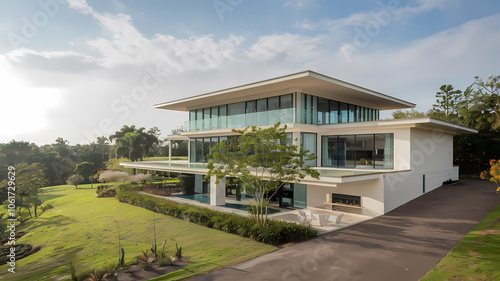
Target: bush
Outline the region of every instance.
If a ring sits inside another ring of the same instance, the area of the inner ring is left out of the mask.
[[[187,195],[190,195],[195,193],[195,176],[193,175],[183,175],[179,177],[179,178],[183,193]]]
[[[103,187],[105,188],[98,189],[96,192],[96,197],[100,198],[105,197],[115,197],[117,193],[117,192],[115,187]]]
[[[118,189],[117,197],[118,201],[142,207],[160,213],[188,221],[201,225],[246,237],[272,245],[276,245],[296,240],[301,240],[313,238],[317,235],[317,231],[311,227],[283,221],[268,220],[266,224],[260,229],[256,226],[256,222],[254,218],[241,216],[236,214],[223,212],[201,207],[181,204],[160,198],[139,194],[133,191],[139,189],[126,185],[121,185]]]

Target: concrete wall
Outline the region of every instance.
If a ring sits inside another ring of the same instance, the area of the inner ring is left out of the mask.
[[[351,183],[346,183],[338,184],[336,187],[332,186],[307,185],[307,207],[325,208],[326,194],[330,194],[334,193],[358,196],[361,196],[361,205],[370,213],[378,215],[382,215],[384,212],[384,184],[381,176],[381,178],[374,180],[363,181]]]
[[[458,180],[458,167],[453,167],[453,136],[436,131],[424,130],[413,128],[410,132],[410,147],[409,145],[411,171],[392,173],[384,175],[384,196],[385,200],[384,213],[388,212],[399,206],[441,186],[444,181],[450,180]],[[396,162],[400,161],[404,163],[406,157],[400,157],[395,153]],[[402,139],[403,143],[400,147],[407,147],[407,143],[406,139]]]

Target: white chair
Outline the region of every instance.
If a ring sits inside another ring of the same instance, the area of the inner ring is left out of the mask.
[[[344,214],[345,213],[342,213],[338,215],[330,215],[328,219],[328,221],[334,223],[336,225],[338,225],[340,222]]]
[[[312,214],[312,218],[311,223],[313,225],[322,227],[322,226],[327,224],[328,220],[327,219],[326,214]]]

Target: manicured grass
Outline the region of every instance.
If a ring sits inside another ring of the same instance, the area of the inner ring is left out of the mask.
[[[180,271],[172,273],[169,280],[178,280],[249,259],[276,250],[275,247],[235,235],[197,225],[186,221],[155,213],[145,209],[119,202],[114,198],[98,198],[94,197],[95,189],[77,189],[67,185],[44,188],[44,200],[53,204],[55,208],[46,212],[36,219],[32,219],[24,223],[17,231],[25,231],[29,233],[18,240],[18,243],[42,245],[42,250],[16,262],[16,274],[7,272],[8,265],[0,265],[0,279],[19,280],[61,280],[62,275],[69,279],[70,269],[68,264],[72,261],[78,274],[104,268],[108,264],[115,264],[118,260],[118,226],[120,231],[121,243],[125,250],[125,260],[130,262],[143,250],[150,249],[153,241],[153,216],[155,216],[157,243],[160,249],[163,240],[167,240],[166,251],[173,256],[176,243],[183,248],[183,255],[189,258],[193,263]],[[78,188],[88,187],[91,185],[82,185]]]
[[[456,247],[431,270],[422,280],[500,280],[500,204],[498,204],[481,222],[458,243]]]

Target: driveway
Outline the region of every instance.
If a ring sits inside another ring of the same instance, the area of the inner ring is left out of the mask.
[[[495,193],[496,185],[486,181],[472,180],[463,180],[460,184],[449,186],[443,186],[416,199],[380,217],[337,231],[323,235],[309,241],[285,248],[260,257],[197,277],[191,280],[226,280],[230,281],[257,280],[368,280],[419,280],[443,258],[500,200],[500,195]]]

